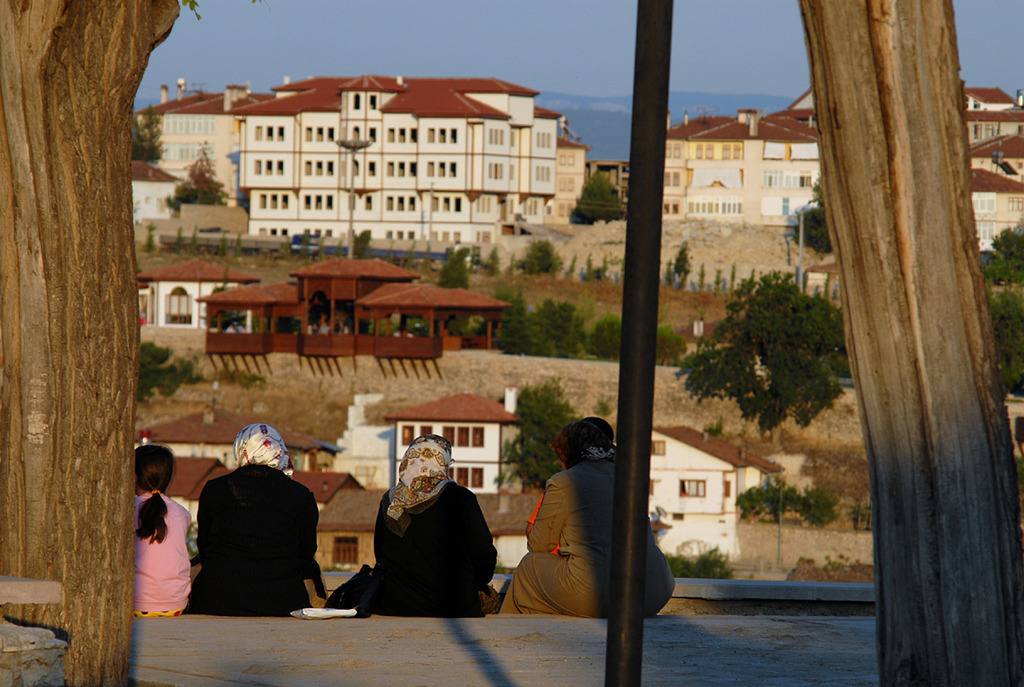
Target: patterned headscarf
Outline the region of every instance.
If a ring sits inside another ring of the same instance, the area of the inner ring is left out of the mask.
[[[242,429],[236,437],[234,444],[234,454],[239,467],[247,465],[263,465],[280,470],[290,476],[293,472],[290,463],[290,457],[284,442],[279,433],[272,426],[265,424],[251,424]]]
[[[399,467],[399,480],[389,493],[390,503],[387,509],[387,525],[401,537],[410,522],[409,510],[416,514],[429,507],[433,499],[451,482],[450,469],[452,462],[450,441],[441,436],[430,434],[415,438],[406,451]]]

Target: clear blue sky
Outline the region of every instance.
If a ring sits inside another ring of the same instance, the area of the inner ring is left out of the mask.
[[[632,88],[636,3],[629,0],[443,0],[372,0],[359,3],[343,0],[200,0],[200,20],[184,8],[169,38],[154,50],[138,93],[139,102],[158,102],[161,83],[173,90],[180,76],[192,87],[219,92],[225,85],[250,83],[254,91],[266,92],[289,76],[293,81],[311,76],[345,76],[372,73],[394,76],[492,76],[540,91],[604,97],[630,95]],[[797,0],[675,0],[670,90],[724,93],[756,93],[795,97],[809,87],[807,60]],[[1024,23],[1024,3],[1014,0],[955,0],[962,78],[971,86],[1001,87],[1011,95],[1024,86],[1024,63],[1017,34]]]

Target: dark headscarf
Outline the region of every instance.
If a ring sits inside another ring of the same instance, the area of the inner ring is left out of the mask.
[[[563,457],[567,468],[572,467],[582,461],[591,461],[606,460],[614,462],[616,450],[614,445],[604,430],[588,420],[581,420],[565,426],[555,437],[551,442],[551,446],[559,457]]]

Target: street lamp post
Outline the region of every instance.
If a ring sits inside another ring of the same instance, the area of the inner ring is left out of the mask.
[[[348,166],[349,184],[349,200],[348,204],[349,214],[349,220],[347,248],[347,257],[352,259],[354,246],[354,214],[355,206],[354,183],[354,174],[355,155],[357,151],[364,149],[371,145],[372,141],[359,139],[344,139],[336,142],[340,149],[344,149],[350,152],[350,165]]]

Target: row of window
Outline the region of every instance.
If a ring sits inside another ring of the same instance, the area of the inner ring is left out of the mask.
[[[368,106],[369,110],[377,110],[378,104],[378,96],[375,94],[369,94],[367,99],[368,101]],[[362,103],[362,93],[353,93],[353,110],[360,110]]]
[[[212,159],[215,158],[215,146],[208,143],[167,143],[163,145],[163,152],[162,159],[168,161],[192,161],[198,159],[201,150],[205,148],[208,156]]]
[[[809,170],[764,170],[762,178],[762,188],[810,188],[814,185],[813,172]]]
[[[427,143],[451,143],[453,144],[458,142],[458,130],[454,128],[447,129],[431,127],[427,129]]]
[[[305,128],[305,142],[334,142],[335,140],[335,127],[317,127],[315,128],[310,126]]]
[[[310,194],[304,194],[304,210],[334,210],[334,195]]]
[[[163,117],[163,132],[167,134],[216,134],[216,119],[214,115],[176,115],[167,115]]]
[[[680,186],[681,180],[679,171],[672,172],[666,171],[664,174],[664,185],[667,187],[672,186],[676,187]]]
[[[453,446],[466,447],[466,446],[479,447],[484,447],[485,428],[481,426],[464,426],[460,427],[448,426],[443,426],[441,433]],[[401,426],[402,438],[402,443],[406,445],[410,444],[416,436],[416,426],[411,424]],[[433,425],[420,425],[419,430],[419,435],[434,434]]]
[[[388,195],[385,200],[387,211],[407,211],[416,211],[416,196],[394,196]]]
[[[254,139],[258,141],[264,140],[264,134],[267,141],[276,141],[283,142],[285,139],[285,126],[280,126],[276,127],[272,126],[265,126],[257,125],[254,129]]]
[[[687,213],[691,215],[739,215],[743,213],[743,208],[742,200],[736,197],[692,197],[687,202]],[[785,199],[788,205],[788,199]],[[782,214],[788,214],[787,211]]]
[[[535,168],[535,180],[539,182],[551,182],[551,168],[544,166],[539,166]]]
[[[566,153],[558,156],[558,164],[561,166],[571,166],[575,164],[574,159],[574,153]]]
[[[548,132],[537,132],[536,134],[537,148],[548,148],[552,147],[552,139],[553,141],[552,133]]]
[[[736,159],[742,159],[742,144],[727,144],[720,144],[721,150],[721,159],[725,160]],[[701,144],[699,143],[695,145],[695,159],[715,159],[717,144]]]
[[[575,188],[575,179],[570,177],[570,178],[563,177],[559,179],[558,186],[558,191],[569,192],[574,192]]]

